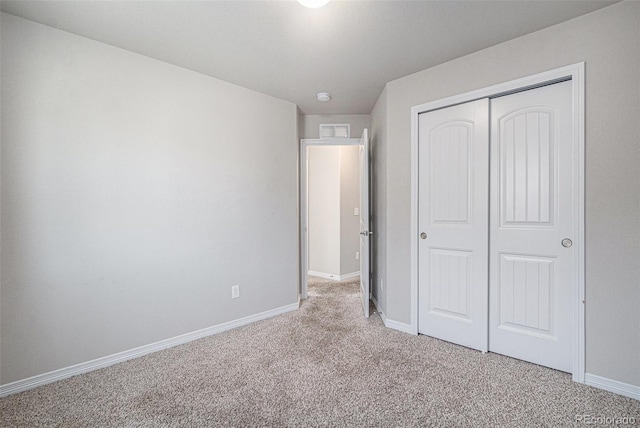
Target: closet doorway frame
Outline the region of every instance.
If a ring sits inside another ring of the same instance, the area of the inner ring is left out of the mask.
[[[585,62],[574,64],[469,92],[411,107],[411,259],[410,263],[411,277],[411,319],[410,330],[412,334],[418,335],[418,314],[419,306],[418,295],[419,257],[418,248],[419,242],[418,219],[419,193],[418,184],[419,159],[418,124],[419,114],[484,98],[493,98],[565,81],[572,81],[572,122],[574,139],[573,144],[577,154],[577,174],[578,178],[577,189],[577,240],[576,281],[573,292],[573,321],[572,378],[574,382],[585,383],[585,269],[586,265],[585,254]]]

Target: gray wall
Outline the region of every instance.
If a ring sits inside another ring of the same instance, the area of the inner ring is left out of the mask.
[[[381,311],[386,314],[386,300],[387,280],[385,275],[387,264],[387,229],[386,225],[387,211],[387,90],[385,86],[371,113],[371,189],[371,203],[373,216],[372,221],[372,228],[374,232],[371,242],[373,279],[370,284],[373,296],[376,300]]]
[[[2,47],[1,272],[1,380],[3,384],[298,302],[297,138],[295,105],[152,59],[2,13]],[[240,284],[242,297],[231,301],[231,285]]]
[[[346,123],[350,124],[350,130],[351,138],[360,138],[365,128],[370,128],[370,115],[366,114],[353,114],[349,115],[303,115],[301,122],[301,138],[311,139],[315,139],[319,138],[319,124],[342,124]]]
[[[410,108],[416,105],[582,61],[586,61],[586,300],[586,368],[589,373],[640,386],[640,235],[640,72],[640,2],[631,1],[616,4],[595,12],[388,83],[386,91],[388,110],[386,189],[379,189],[386,193],[387,275],[387,295],[386,314],[390,319],[410,323]]]
[[[359,235],[360,227],[360,216],[354,216],[354,208],[360,208],[359,146],[339,146],[340,156],[340,274],[342,275],[359,272],[360,268],[359,261],[355,257],[355,253],[359,251],[360,243]]]
[[[340,205],[341,201],[340,168],[340,155],[339,146],[309,146],[307,150],[308,178],[308,266],[310,271],[339,276],[341,260],[340,252],[341,246],[341,222]]]

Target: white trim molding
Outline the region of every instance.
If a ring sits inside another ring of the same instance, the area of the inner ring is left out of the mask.
[[[0,397],[11,395],[81,374],[93,371],[159,351],[170,348],[245,325],[299,309],[299,299],[298,302],[242,318],[181,335],[107,356],[96,359],[13,382],[0,386]]]
[[[403,323],[393,320],[387,319],[378,302],[373,295],[371,298],[375,306],[377,311],[381,318],[385,327],[406,333],[412,334],[413,335],[417,335],[417,333],[414,333],[410,324]]]
[[[410,246],[411,250],[410,271],[411,290],[410,295],[411,302],[409,331],[414,334],[418,334],[419,289],[418,218],[418,194],[419,142],[418,127],[419,114],[434,110],[485,98],[492,98],[563,81],[572,81],[573,110],[572,114],[573,124],[574,145],[578,152],[576,168],[578,173],[577,204],[578,225],[575,232],[578,258],[576,265],[576,282],[574,286],[573,298],[574,316],[572,370],[573,381],[585,383],[585,210],[585,63],[581,62],[545,72],[488,87],[411,107],[411,223],[410,227],[411,235]]]
[[[360,271],[355,272],[349,273],[347,274],[341,275],[339,280],[342,281],[357,278],[361,277],[360,276]]]
[[[386,327],[392,329],[406,333],[414,335],[418,335],[414,331],[411,324],[404,323],[389,319],[385,318],[384,323]]]
[[[371,295],[370,298],[374,304],[376,308],[377,313],[379,314],[382,320],[384,325],[386,326],[386,317],[379,304],[375,296]]]
[[[360,271],[350,273],[343,275],[338,275],[327,273],[315,271],[308,271],[308,275],[332,280],[337,281],[342,281],[350,279],[360,277]]]
[[[584,377],[584,384],[605,390],[637,400],[640,400],[640,386],[633,385],[592,374],[586,373]]]
[[[313,276],[321,278],[334,280],[338,280],[339,275],[335,275],[335,274],[313,271],[309,270],[308,273],[309,276]]]

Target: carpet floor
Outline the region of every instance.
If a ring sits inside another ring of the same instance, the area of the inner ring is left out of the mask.
[[[176,347],[0,399],[0,426],[5,427],[294,427],[333,426],[384,427],[497,427],[583,426],[575,416],[633,418],[640,427],[640,401],[572,382],[568,374],[492,353],[485,354],[425,336],[413,336],[385,328],[377,313],[365,320],[360,307],[358,281],[335,282],[315,279],[310,283],[308,300],[303,301],[299,310]]]

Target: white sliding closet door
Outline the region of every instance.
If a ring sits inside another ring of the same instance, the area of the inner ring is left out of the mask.
[[[568,372],[572,372],[573,316],[573,288],[577,279],[575,269],[577,246],[572,245],[575,239],[577,219],[577,166],[572,123],[572,84],[568,81],[496,98],[491,101],[491,156],[490,305],[489,350]]]
[[[568,372],[573,372],[574,290],[577,279],[577,246],[573,242],[578,236],[578,157],[572,107],[572,82],[566,81],[491,99],[485,99],[419,114],[418,131],[419,156],[418,249],[418,332],[482,351],[487,350]]]
[[[419,332],[431,336],[483,351],[487,351],[488,305],[488,145],[489,135],[488,98],[443,109],[420,114],[419,119]]]

